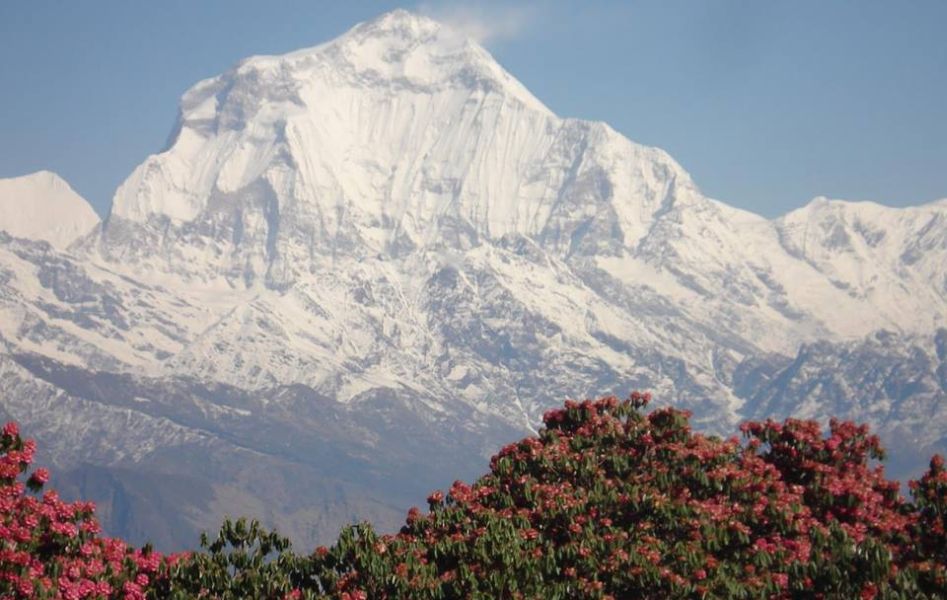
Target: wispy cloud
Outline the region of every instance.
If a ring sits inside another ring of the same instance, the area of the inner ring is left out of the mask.
[[[473,6],[454,3],[435,3],[423,2],[417,6],[418,12],[425,14],[455,29],[482,44],[487,45],[513,39],[523,34],[536,19],[538,12],[532,4],[522,4],[515,6],[507,6],[489,3]]]

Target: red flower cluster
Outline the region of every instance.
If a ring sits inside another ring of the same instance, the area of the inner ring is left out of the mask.
[[[0,598],[51,598],[69,600],[89,598],[121,598],[129,600],[144,599],[151,583],[180,557],[165,558],[147,550],[133,549],[120,540],[100,537],[93,504],[85,502],[65,503],[52,491],[36,496],[50,476],[46,469],[35,469],[22,484],[18,479],[29,470],[36,446],[32,440],[23,440],[15,423],[7,423],[0,435]]]

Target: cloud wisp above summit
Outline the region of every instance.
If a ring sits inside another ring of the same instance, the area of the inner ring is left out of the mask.
[[[476,5],[452,3],[421,3],[416,8],[416,12],[430,17],[464,34],[487,47],[520,38],[532,28],[540,26],[540,11],[535,4],[520,4],[514,5],[490,3]]]

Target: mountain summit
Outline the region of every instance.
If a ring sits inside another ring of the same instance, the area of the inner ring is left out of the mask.
[[[179,125],[169,149],[146,160],[116,192],[109,229],[123,231],[122,222],[137,223],[167,239],[167,227],[186,244],[214,245],[220,254],[217,269],[235,283],[234,272],[248,284],[261,280],[278,288],[294,282],[318,254],[398,255],[434,245],[467,247],[508,234],[528,235],[560,255],[637,243],[664,201],[685,201],[698,195],[687,174],[662,151],[633,144],[603,124],[557,118],[473,41],[429,19],[398,10],[358,26],[331,43],[281,56],[249,58],[221,76],[200,82],[182,97]],[[116,248],[116,241],[129,236],[110,236],[110,254],[143,263],[146,270],[180,269],[180,261],[158,266],[150,256],[138,256],[137,234],[132,247]]]
[[[466,126],[479,111],[523,110],[549,116],[549,111],[496,63],[484,49],[460,33],[427,18],[398,10],[357,26],[330,43],[280,56],[257,56],[242,61],[225,74],[198,83],[182,96],[178,126],[169,150],[150,159],[135,172],[116,194],[113,216],[140,221],[157,214],[179,221],[195,220],[207,206],[207,196],[215,192],[231,193],[283,166],[306,170],[306,177],[319,177],[318,167],[338,170],[398,168],[400,155],[410,155],[444,136],[443,129],[458,129],[449,122],[461,113],[470,113]],[[196,160],[200,167],[184,169],[202,176],[186,180],[177,179],[181,161],[190,166]],[[224,163],[214,168],[204,168],[208,155]],[[365,172],[354,172],[344,179],[363,177]]]
[[[320,46],[280,56],[253,57],[185,92],[169,148],[146,159],[117,190],[109,219],[61,253],[21,236],[0,236],[0,378],[11,386],[1,408],[39,435],[59,460],[93,478],[81,465],[107,466],[109,481],[150,499],[162,496],[120,470],[148,466],[169,489],[195,489],[193,512],[209,530],[227,508],[255,502],[272,510],[285,530],[334,535],[355,502],[375,514],[397,516],[443,472],[455,477],[478,471],[486,451],[539,425],[542,412],[562,400],[642,389],[694,412],[697,425],[720,432],[765,407],[816,414],[848,414],[855,390],[871,389],[870,419],[925,445],[942,443],[947,417],[941,327],[947,326],[947,204],[941,202],[908,209],[822,199],[773,221],[704,196],[684,169],[662,150],[633,143],[605,124],[555,116],[472,40],[427,18],[396,10]],[[835,380],[826,366],[846,360],[858,363]],[[317,509],[299,504],[315,489],[327,500]],[[850,380],[865,368],[874,374],[869,388]],[[295,490],[272,499],[267,490]]]
[[[87,201],[78,194],[58,175],[49,171],[40,171],[32,174],[14,178],[0,179],[0,229],[16,237],[47,241],[55,247],[63,249],[80,237],[89,233],[99,222],[99,218]]]

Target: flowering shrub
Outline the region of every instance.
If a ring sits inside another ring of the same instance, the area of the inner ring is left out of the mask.
[[[742,427],[747,443],[704,436],[690,431],[687,413],[667,408],[643,414],[649,396],[636,394],[623,403],[614,398],[574,403],[546,414],[541,434],[504,447],[491,461],[491,472],[472,485],[456,482],[449,491],[430,494],[427,512],[412,508],[399,535],[377,536],[367,524],[345,529],[334,547],[316,550],[309,582],[300,585],[343,598],[690,598],[713,597],[736,598],[897,598],[944,597],[946,475],[938,458],[916,488],[926,496],[915,508],[899,496],[897,483],[886,480],[880,467],[872,468],[869,459],[881,457],[881,447],[865,428],[834,421],[826,438],[816,423],[800,421],[749,423]]]
[[[132,549],[120,540],[101,537],[92,504],[83,502],[65,503],[52,491],[36,496],[48,479],[50,474],[44,469],[37,469],[25,478],[25,484],[18,479],[27,472],[32,462],[35,446],[34,441],[21,439],[16,424],[8,423],[0,434],[0,598],[51,598],[69,600],[89,598],[123,598],[129,600],[145,598],[145,592],[179,557],[164,558],[148,549]]]
[[[922,589],[929,594],[947,598],[947,518],[947,475],[943,458],[939,455],[932,458],[928,472],[918,481],[910,483],[916,506],[917,518],[913,525],[913,553],[911,557],[915,562],[912,566],[917,570]]]
[[[816,423],[796,420],[744,424],[744,440],[709,437],[691,431],[686,412],[666,408],[644,413],[648,395],[634,394],[623,403],[614,398],[567,404],[544,415],[543,431],[504,448],[492,459],[490,472],[471,485],[456,481],[447,492],[435,491],[428,498],[428,510],[412,508],[400,533],[380,536],[367,524],[345,527],[334,544],[305,555],[294,554],[285,539],[246,520],[227,521],[215,540],[202,539],[202,551],[172,558],[128,548],[120,541],[99,537],[89,504],[64,504],[49,492],[40,499],[26,492],[27,485],[38,491],[49,474],[37,469],[22,483],[34,449],[8,424],[0,444],[0,598],[329,598],[352,600],[411,598],[815,598],[947,598],[947,472],[940,457],[933,458],[929,471],[912,486],[914,501],[908,503],[872,460],[883,456],[878,440],[863,427],[833,421],[826,436]]]

